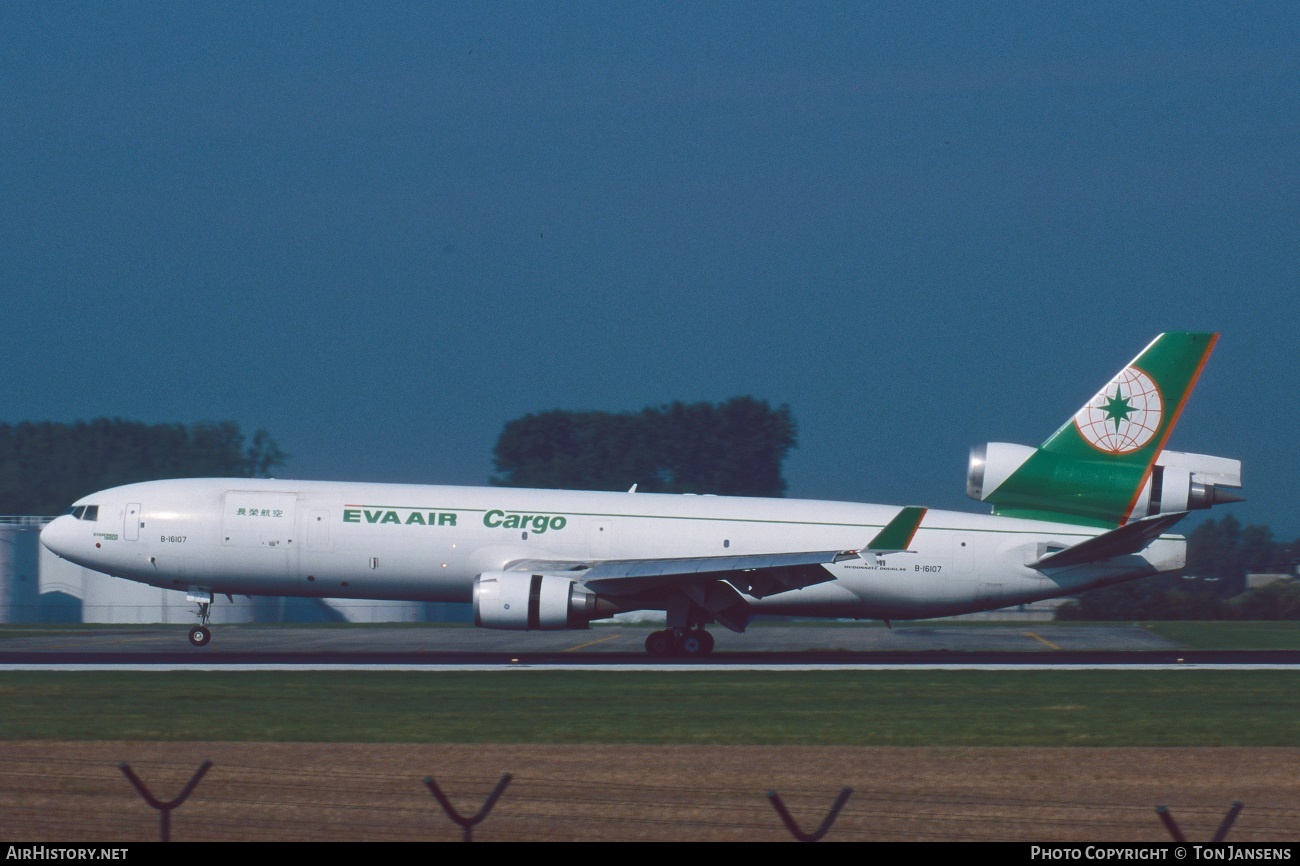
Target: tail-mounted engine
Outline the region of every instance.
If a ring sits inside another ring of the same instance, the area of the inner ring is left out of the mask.
[[[473,602],[476,626],[510,630],[543,630],[586,629],[591,620],[606,617],[618,610],[566,577],[515,572],[485,572],[474,579]]]
[[[1160,452],[1139,493],[1129,468],[1102,460],[1065,459],[1028,446],[994,442],[972,448],[968,467],[967,494],[978,501],[991,501],[999,513],[1042,514],[1072,514],[1088,517],[1106,516],[1105,492],[1119,490],[1124,502],[1134,503],[1126,518],[1132,520],[1151,515],[1209,508],[1217,504],[1241,501],[1241,462],[1235,459],[1167,450]],[[1001,486],[1032,459],[1036,458],[1031,468],[1020,474],[1016,483],[1000,491]]]
[[[1134,509],[1133,518],[1158,514],[1209,508],[1217,504],[1244,501],[1244,497],[1238,492],[1241,487],[1241,464],[1239,460],[1166,450],[1159,455]]]

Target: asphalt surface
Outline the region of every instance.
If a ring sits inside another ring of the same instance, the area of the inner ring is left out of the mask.
[[[657,626],[645,624],[617,624],[576,631],[519,633],[460,627],[410,626],[314,626],[215,625],[210,645],[200,649],[188,645],[184,627],[163,625],[86,627],[21,631],[14,626],[0,632],[0,664],[158,664],[431,665],[554,664],[603,666],[695,663],[684,659],[653,659],[644,652],[644,640]],[[1110,664],[1300,664],[1300,651],[1191,651],[1135,625],[1069,625],[1026,623],[976,627],[937,624],[886,628],[873,624],[798,625],[760,623],[741,636],[717,628],[715,653],[698,663],[713,665],[872,664],[1018,664],[1049,665]]]

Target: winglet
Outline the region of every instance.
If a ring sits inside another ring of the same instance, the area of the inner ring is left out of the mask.
[[[928,509],[920,506],[908,506],[901,509],[861,551],[877,554],[903,552],[907,550]]]

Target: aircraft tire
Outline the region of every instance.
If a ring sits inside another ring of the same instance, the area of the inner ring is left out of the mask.
[[[666,657],[670,655],[673,649],[673,640],[671,632],[667,631],[657,631],[650,634],[647,638],[645,643],[645,647],[648,654],[655,657]]]
[[[211,636],[210,630],[203,626],[194,626],[189,632],[189,642],[196,647],[201,647],[205,646],[209,643]]]
[[[712,652],[714,641],[710,634],[702,629],[697,629],[685,633],[680,639],[679,650],[681,655],[688,658],[699,658],[708,656]]]
[[[688,632],[681,637],[680,642],[680,652],[682,656],[689,658],[696,658],[702,656],[704,647],[703,643],[700,639],[697,632]]]

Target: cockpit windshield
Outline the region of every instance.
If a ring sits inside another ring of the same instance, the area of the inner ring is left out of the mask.
[[[83,505],[74,507],[69,512],[76,520],[97,521],[98,509],[98,505]]]

